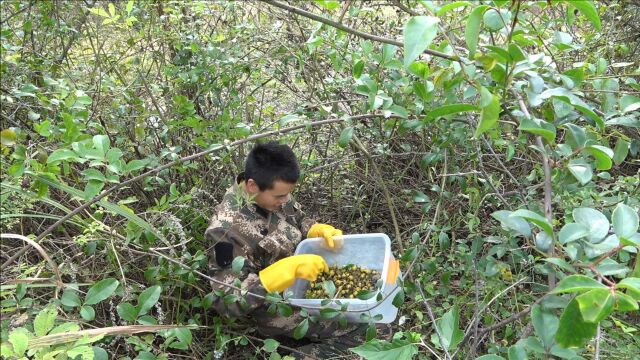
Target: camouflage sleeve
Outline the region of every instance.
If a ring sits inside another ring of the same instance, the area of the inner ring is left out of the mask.
[[[233,229],[228,229],[210,226],[204,235],[212,245],[209,251],[210,276],[220,282],[233,285],[242,289],[242,292],[212,281],[211,285],[215,295],[213,306],[216,311],[221,315],[232,317],[240,317],[250,313],[264,303],[263,299],[246,294],[247,292],[264,296],[267,292],[262,285],[257,274],[257,269],[250,256],[247,256],[247,250],[238,239]],[[237,256],[245,257],[245,263],[239,274],[232,271],[232,261]]]

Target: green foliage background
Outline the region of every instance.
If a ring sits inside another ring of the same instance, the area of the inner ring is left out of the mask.
[[[204,230],[215,206],[239,169],[254,141],[278,140],[292,145],[299,157],[304,175],[295,195],[309,213],[350,233],[383,232],[389,234],[405,275],[393,339],[376,338],[375,329],[367,332],[367,342],[351,352],[369,359],[450,358],[514,359],[535,358],[634,358],[638,353],[640,278],[638,215],[640,204],[640,69],[639,4],[635,1],[298,1],[6,1],[1,2],[0,125],[1,133],[2,213],[1,337],[3,357],[129,358],[134,359],[250,357],[278,359],[300,345],[292,340],[260,339],[242,319],[220,319],[209,307],[216,294],[209,287]],[[292,311],[285,300],[269,299],[281,314]],[[296,331],[299,336],[316,317],[309,316]]]

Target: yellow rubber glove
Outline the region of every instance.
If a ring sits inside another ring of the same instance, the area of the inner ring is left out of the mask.
[[[325,261],[321,256],[309,254],[297,255],[284,258],[278,261],[259,272],[259,277],[264,288],[269,292],[277,291],[281,292],[293,284],[296,278],[301,278],[310,281],[315,281],[319,273],[325,271],[329,271],[328,266]]]
[[[331,249],[336,249],[341,247],[341,243],[338,244],[333,237],[342,235],[342,231],[333,227],[333,226],[327,224],[315,223],[310,229],[307,235],[308,238],[321,237],[325,238],[325,244]]]

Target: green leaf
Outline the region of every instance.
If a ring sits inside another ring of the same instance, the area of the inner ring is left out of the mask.
[[[635,298],[619,291],[615,291],[615,310],[624,312],[627,311],[638,311],[639,309],[638,301],[638,297]]]
[[[504,357],[498,355],[492,354],[487,354],[476,358],[475,360],[505,360]]]
[[[640,278],[634,277],[629,277],[622,280],[617,284],[616,285],[616,289],[622,289],[620,288],[632,290],[640,295]]]
[[[122,319],[130,322],[134,322],[138,316],[138,309],[131,304],[129,303],[121,303],[117,305],[116,309],[118,314]]]
[[[413,202],[418,203],[427,203],[431,201],[428,195],[425,194],[421,191],[417,190],[413,190],[412,193],[412,198]]]
[[[499,221],[500,221],[502,227],[506,229],[514,230],[519,234],[527,238],[531,238],[531,228],[528,222],[523,219],[519,217],[511,217],[512,212],[505,210],[501,210],[495,212],[490,215]]]
[[[576,223],[566,223],[561,230],[558,236],[559,238],[559,242],[563,245],[570,242],[577,240],[588,235],[589,235],[589,229],[584,225]]]
[[[77,296],[77,291],[74,289],[66,288],[61,298],[61,303],[66,306],[75,307],[79,306],[81,305],[81,301],[78,295]]]
[[[5,129],[1,131],[0,132],[0,143],[5,146],[13,146],[16,142],[17,137],[16,132],[12,129]]]
[[[629,127],[636,128],[640,128],[640,117],[636,116],[621,116],[619,117],[613,118],[606,121],[607,126],[608,125],[616,125]]]
[[[180,342],[188,346],[191,345],[192,341],[192,334],[190,329],[186,328],[177,328],[172,330]]]
[[[404,41],[404,65],[406,69],[415,59],[427,49],[435,37],[437,32],[437,24],[440,20],[438,18],[429,16],[415,16],[410,19],[405,26],[403,31]]]
[[[597,289],[591,290],[583,294],[577,296],[575,299],[578,303],[579,308],[582,315],[583,321],[591,323],[598,323],[613,311],[614,300],[610,290],[608,289]]]
[[[320,315],[322,319],[331,319],[341,314],[340,313],[338,310],[330,308],[324,308],[320,310]]]
[[[94,135],[93,140],[94,148],[99,151],[102,155],[102,157],[104,157],[109,149],[110,147],[110,141],[108,136],[104,135]]]
[[[430,111],[426,116],[426,120],[432,120],[442,116],[461,113],[466,112],[475,111],[479,109],[478,107],[470,104],[464,104],[460,103],[458,104],[452,104],[444,105]]]
[[[620,104],[620,110],[624,113],[634,111],[640,109],[640,98],[637,97],[632,95],[625,95],[619,100]]]
[[[588,230],[589,235],[587,237],[590,242],[597,243],[601,241],[609,233],[610,224],[606,216],[599,211],[591,208],[577,208],[573,210],[573,217],[576,222],[586,227]]]
[[[483,21],[485,25],[489,30],[494,32],[499,30],[503,28],[510,23],[511,16],[511,12],[505,9],[497,9],[491,8],[486,11],[483,15]]]
[[[347,144],[348,145],[352,138],[354,129],[353,127],[346,127],[341,133],[338,141],[338,145],[342,148],[346,148]]]
[[[303,338],[306,334],[308,330],[309,324],[309,319],[305,318],[301,323],[297,325],[293,332],[293,338],[297,340]]]
[[[469,57],[472,58],[474,57],[476,51],[482,19],[485,12],[490,6],[484,5],[479,5],[473,9],[467,20],[465,30],[465,39],[469,53]]]
[[[340,2],[336,0],[314,0],[316,4],[328,10],[334,10],[340,7]]]
[[[96,304],[104,300],[113,294],[119,284],[118,280],[112,278],[108,278],[100,281],[94,284],[88,291],[85,298],[85,305],[91,305]]]
[[[55,323],[56,318],[58,314],[56,309],[52,306],[47,306],[46,308],[42,309],[34,319],[34,331],[36,336],[45,336],[53,327]]]
[[[498,120],[500,111],[500,98],[496,95],[492,95],[491,100],[486,106],[482,108],[479,122],[474,135],[477,139],[482,133],[494,127]]]
[[[240,274],[245,262],[245,258],[241,256],[238,256],[234,258],[232,262],[232,272],[234,272],[236,274]]]
[[[69,149],[57,149],[52,153],[48,156],[47,161],[48,164],[54,163],[65,160],[72,159],[76,159],[78,158],[75,152]]]
[[[448,12],[452,10],[460,7],[464,7],[473,5],[473,4],[467,1],[454,1],[456,2],[449,3],[445,3],[436,13],[437,16],[440,17]]]
[[[527,355],[526,351],[522,345],[515,344],[510,347],[508,351],[508,359],[511,360],[525,360],[527,359]]]
[[[264,342],[264,344],[262,348],[265,351],[270,353],[276,351],[280,343],[276,340],[272,339],[265,339]]]
[[[596,160],[596,170],[607,170],[611,168],[612,164],[612,159],[615,153],[609,148],[604,146],[596,145],[591,145],[585,148],[593,155]]]
[[[545,217],[532,211],[525,209],[519,209],[511,214],[510,217],[520,217],[525,219],[531,222],[538,227],[544,231],[550,236],[553,236],[553,228],[551,224],[547,221]]]
[[[349,349],[353,352],[368,360],[387,360],[391,359],[398,360],[410,360],[418,353],[418,349],[416,345],[406,340],[397,339],[390,343],[389,342],[376,339],[373,339],[357,347]]]
[[[594,26],[597,31],[601,30],[601,24],[600,19],[598,15],[598,12],[595,6],[591,1],[583,0],[579,1],[571,0],[565,0],[566,3],[578,9]]]
[[[593,176],[591,165],[587,163],[584,159],[578,158],[579,159],[574,159],[569,162],[567,166],[569,171],[576,179],[582,186],[590,182]]]
[[[49,335],[71,332],[79,331],[80,329],[79,325],[75,323],[68,322],[59,325],[52,329],[49,333]]]
[[[10,332],[8,336],[8,340],[11,344],[13,348],[13,353],[19,357],[21,357],[28,348],[30,334],[28,330],[24,328],[17,328]]]
[[[557,317],[549,311],[544,310],[542,306],[538,305],[534,305],[531,311],[531,317],[536,335],[540,338],[545,349],[550,349],[554,344],[554,335],[555,335],[559,325],[559,321]]]
[[[558,344],[564,347],[581,347],[596,334],[598,324],[585,322],[582,317],[577,300],[574,298],[568,305],[563,312],[560,319],[560,324],[556,336],[556,340]]]
[[[630,143],[619,137],[614,148],[614,152],[613,161],[616,165],[620,165],[625,160],[627,156],[629,151]]]
[[[73,359],[79,356],[80,359],[92,359],[94,353],[92,347],[88,345],[80,345],[82,346],[78,346],[74,347],[66,352],[66,357],[67,355],[69,359]]]
[[[103,349],[97,346],[92,346],[93,354],[93,360],[109,360],[109,356],[107,352]],[[87,357],[88,360],[91,357]]]
[[[161,293],[161,288],[159,285],[155,285],[146,289],[139,295],[138,300],[137,308],[138,312],[138,316],[146,314],[158,301]]]
[[[91,321],[95,319],[95,312],[94,308],[88,305],[85,305],[80,308],[80,314],[83,319],[87,321]]]
[[[617,205],[612,214],[613,229],[614,229],[616,235],[620,238],[631,238],[635,234],[638,229],[639,223],[639,217],[637,211],[630,207],[622,203]]]
[[[99,8],[93,8],[89,9],[90,12],[97,15],[108,18],[109,16],[109,14],[101,7],[97,7]]]
[[[566,271],[572,273],[576,273],[576,269],[563,259],[559,258],[546,258],[542,260],[555,265],[556,265]]]
[[[440,320],[436,322],[438,328],[444,344],[440,344],[443,348],[450,349],[455,348],[462,340],[464,336],[464,332],[459,329],[459,321],[460,317],[458,308],[455,306],[445,314]],[[439,344],[439,340],[437,334],[432,334],[431,340]]]
[[[583,127],[570,123],[562,125],[568,129],[572,139],[574,143],[572,147],[573,150],[580,149],[584,147],[586,142],[586,133]]]
[[[589,118],[594,121],[598,128],[602,130],[605,126],[604,121],[592,110],[590,106],[585,103],[578,97],[572,93],[568,89],[558,87],[558,88],[549,89],[545,91],[539,95],[540,99],[546,99],[551,97],[556,98],[573,106]]]
[[[556,129],[553,124],[543,120],[536,118],[523,118],[520,123],[519,129],[522,131],[526,131],[541,136],[550,143],[554,141],[556,137]]]
[[[405,299],[404,295],[404,291],[403,288],[400,288],[398,292],[394,297],[392,301],[392,305],[398,308],[402,308],[401,307],[404,303],[404,299]]]
[[[354,77],[354,78],[359,79],[363,71],[364,67],[365,64],[363,60],[359,60],[354,64],[352,73]]]
[[[553,294],[563,293],[582,292],[595,289],[607,289],[606,286],[593,279],[583,275],[570,275],[559,282],[555,288],[550,292]]]

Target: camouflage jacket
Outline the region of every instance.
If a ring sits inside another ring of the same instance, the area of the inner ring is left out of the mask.
[[[231,283],[249,292],[265,296],[266,292],[259,280],[258,272],[276,261],[293,254],[297,244],[301,241],[315,221],[305,216],[297,202],[292,198],[280,209],[272,212],[264,210],[249,200],[242,187],[243,181],[229,188],[218,206],[205,233],[205,237],[209,243],[210,274],[214,278],[225,283]],[[266,332],[272,334],[291,331],[300,321],[295,314],[290,318],[280,318],[272,316],[265,311],[269,304],[264,304],[264,300],[249,295],[243,296],[239,292],[224,286],[212,283],[213,290],[222,296],[217,296],[213,306],[220,315],[235,317],[248,315],[264,328],[272,329]],[[232,262],[238,255],[246,259],[240,273],[233,273]]]

